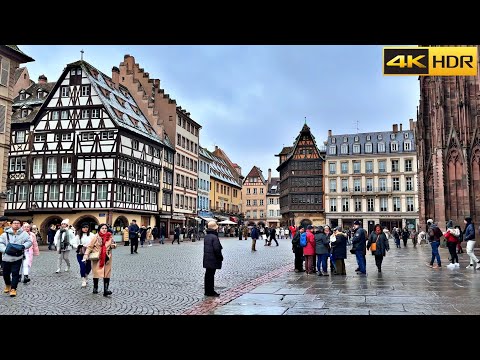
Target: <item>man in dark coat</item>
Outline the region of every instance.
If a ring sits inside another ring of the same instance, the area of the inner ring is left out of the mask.
[[[204,280],[205,296],[210,296],[217,297],[221,295],[214,291],[214,276],[217,269],[221,269],[222,265],[223,258],[222,251],[222,246],[218,237],[218,226],[216,221],[210,221],[208,224],[207,234],[204,239],[204,247],[203,266],[206,270]]]
[[[138,238],[139,228],[137,224],[136,225],[136,220],[132,220],[130,226],[128,227],[130,243],[131,250],[131,254],[136,253],[137,253],[138,247]]]
[[[361,226],[361,222],[357,220],[353,222],[354,233],[352,243],[352,247],[355,251],[356,258],[360,274],[366,274],[366,270],[365,255],[364,253],[366,248],[366,239],[365,232]]]

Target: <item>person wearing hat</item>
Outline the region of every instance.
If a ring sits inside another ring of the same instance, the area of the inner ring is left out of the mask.
[[[366,264],[365,260],[366,244],[366,239],[365,232],[361,226],[361,222],[357,219],[353,224],[354,233],[352,243],[352,249],[354,249],[357,262],[358,266],[359,273],[366,275]]]
[[[471,217],[466,217],[464,220],[465,225],[466,225],[464,233],[464,240],[467,242],[466,249],[467,254],[470,258],[470,262],[466,269],[473,269],[475,263],[477,264],[476,269],[480,269],[480,263],[478,259],[474,254],[475,238],[475,231],[473,222]]]
[[[206,270],[204,280],[205,296],[210,296],[217,297],[221,295],[214,291],[214,276],[217,269],[221,269],[223,260],[222,250],[222,246],[219,239],[218,234],[218,225],[216,221],[211,221],[208,223],[207,234],[204,239],[204,243],[203,266]]]
[[[56,248],[58,253],[57,268],[56,273],[60,273],[63,260],[65,260],[66,264],[65,272],[68,272],[70,268],[70,264],[69,255],[72,248],[71,244],[74,237],[73,233],[69,229],[69,219],[65,219],[61,222],[61,226],[59,230],[57,230],[54,240],[54,244]]]

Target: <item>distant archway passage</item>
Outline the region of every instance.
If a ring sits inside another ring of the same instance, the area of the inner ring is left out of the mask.
[[[119,227],[123,230],[126,227],[128,227],[128,219],[124,216],[119,216],[115,221],[113,225],[113,226],[115,229],[115,231],[117,227]]]
[[[258,224],[258,226],[263,227],[265,227],[266,226],[264,222],[263,221],[259,221]]]
[[[85,223],[89,225],[91,231],[95,231],[96,233],[96,226],[100,224],[99,223],[98,220],[94,217],[90,215],[85,215],[78,218],[73,225],[75,229],[78,229],[81,225]]]
[[[312,225],[312,221],[309,219],[304,219],[300,222],[300,226],[304,228],[305,229],[306,229],[308,225]]]
[[[60,225],[63,220],[64,219],[56,215],[52,216],[48,217],[44,220],[40,226],[41,237],[42,239],[41,243],[43,244],[47,244],[48,242],[48,232],[51,225],[55,225],[57,227]]]
[[[255,222],[253,221],[249,221],[248,224],[248,226],[255,226]]]

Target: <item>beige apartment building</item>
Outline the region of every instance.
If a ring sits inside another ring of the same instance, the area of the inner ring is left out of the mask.
[[[160,211],[160,222],[165,223],[171,235],[176,226],[197,226],[197,199],[199,148],[199,136],[201,125],[192,119],[190,113],[178,106],[176,100],[172,99],[161,87],[159,79],[150,78],[150,74],[140,67],[133,56],[125,55],[124,60],[117,68],[119,83],[128,88],[155,130],[160,137],[175,147],[175,164],[173,176],[173,195],[169,192],[163,194],[167,199],[168,204],[173,206],[173,211]]]
[[[254,166],[245,178],[243,182],[242,193],[243,200],[245,204],[244,208],[245,214],[245,222],[249,225],[258,224],[256,225],[266,226],[267,210],[266,198],[267,190],[267,182],[263,176],[262,172],[258,167]]]
[[[333,226],[341,226],[345,228],[350,228],[354,220],[362,220],[364,228],[370,232],[377,223],[389,228],[400,227],[418,228],[418,219],[417,156],[413,129],[403,130],[402,124],[394,125],[392,131],[369,133],[334,135],[329,129],[325,172],[325,189],[326,215],[327,223]]]

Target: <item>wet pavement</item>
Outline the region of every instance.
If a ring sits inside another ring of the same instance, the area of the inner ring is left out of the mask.
[[[349,254],[346,262],[347,276],[319,276],[315,274],[295,273],[293,269],[293,253],[291,265],[284,267],[273,279],[267,279],[257,286],[253,287],[243,294],[227,301],[220,299],[208,300],[203,303],[210,306],[206,314],[223,315],[461,315],[480,314],[480,304],[478,297],[480,286],[480,270],[466,269],[470,259],[466,253],[459,255],[460,267],[452,270],[446,267],[449,255],[447,249],[440,249],[443,268],[435,269],[426,266],[431,256],[431,248],[428,244],[414,248],[410,245],[406,248],[397,249],[393,248],[384,259],[382,273],[378,273],[373,256],[367,253],[367,275],[358,275],[354,272],[357,267],[355,257]]]

